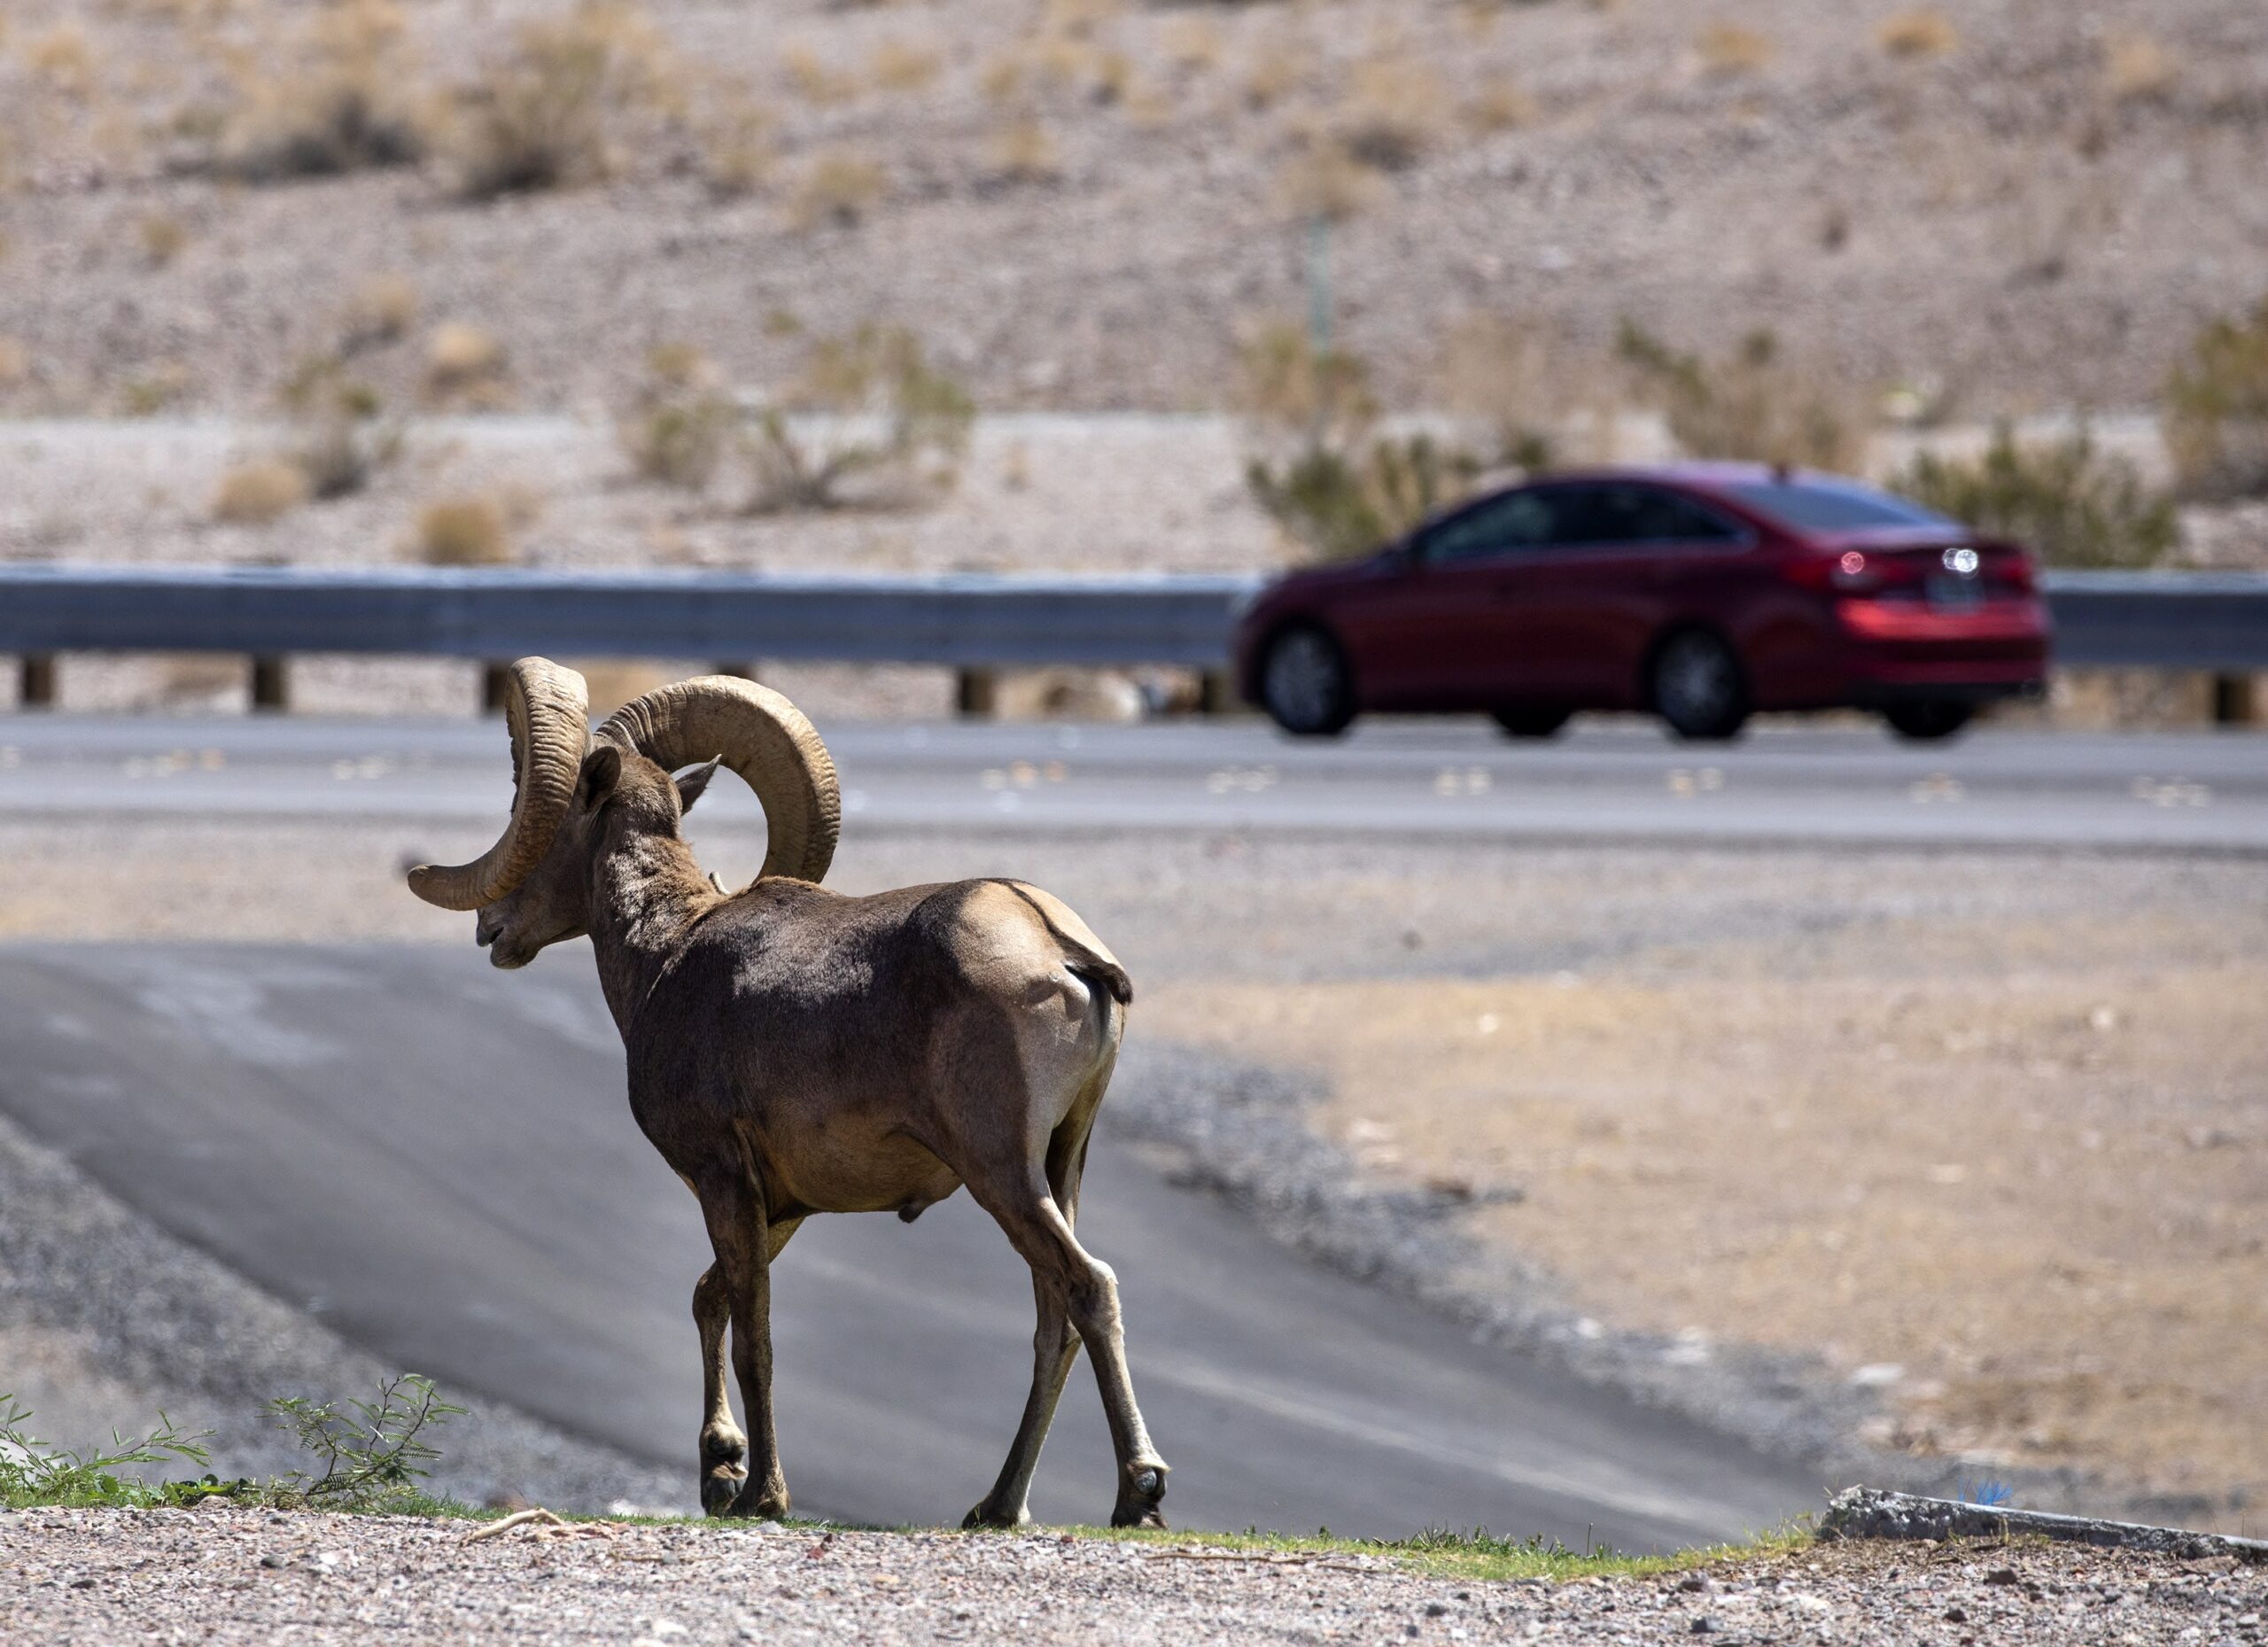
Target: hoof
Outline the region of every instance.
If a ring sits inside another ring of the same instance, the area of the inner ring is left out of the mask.
[[[961,1524],[964,1530],[1016,1530],[1031,1525],[1031,1519],[1027,1508],[1021,1507],[1012,1515],[1003,1514],[988,1503],[978,1504],[969,1511]]]
[[[726,1513],[734,1518],[773,1520],[785,1519],[790,1507],[788,1496],[783,1488],[768,1489],[752,1484],[743,1485]]]
[[[734,1503],[745,1486],[745,1471],[721,1467],[710,1471],[702,1482],[700,1496],[704,1513],[713,1519],[731,1515]]]
[[[1162,1529],[1167,1526],[1160,1506],[1166,1489],[1167,1467],[1161,1460],[1138,1460],[1124,1469],[1119,1498],[1111,1518],[1114,1527],[1146,1527]]]

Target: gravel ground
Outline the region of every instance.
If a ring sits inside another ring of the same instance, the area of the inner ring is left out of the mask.
[[[2224,1558],[2192,1562],[2034,1544],[1831,1544],[1726,1564],[1694,1574],[1505,1582],[1421,1575],[1361,1557],[1229,1558],[1195,1548],[1068,1538],[620,1526],[542,1534],[526,1528],[468,1546],[464,1524],[263,1512],[208,1506],[193,1511],[0,1513],[0,1636],[41,1642],[368,1641],[381,1628],[396,1640],[632,1641],[633,1647],[732,1641],[1382,1643],[1410,1641],[1848,1643],[2195,1643],[2220,1647],[2261,1640],[2268,1574]]]
[[[399,1371],[343,1340],[315,1317],[255,1288],[215,1261],[159,1231],[64,1161],[0,1118],[0,1386],[35,1413],[28,1432],[54,1444],[80,1447],[149,1428],[161,1408],[189,1432],[212,1430],[213,1468],[224,1478],[276,1475],[309,1463],[266,1410],[271,1397],[298,1395],[319,1400],[371,1396],[380,1379]],[[662,1471],[551,1429],[485,1398],[461,1402],[473,1410],[434,1434],[444,1451],[431,1486],[470,1503],[509,1503],[529,1499],[588,1511],[692,1509],[686,1471]],[[0,1639],[24,1639],[8,1622],[0,1621]]]

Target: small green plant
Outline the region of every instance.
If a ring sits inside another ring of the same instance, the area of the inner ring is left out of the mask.
[[[69,1450],[36,1439],[24,1426],[34,1415],[9,1394],[0,1394],[0,1506],[143,1507],[167,1502],[164,1489],[145,1484],[138,1476],[120,1473],[133,1468],[184,1463],[202,1467],[211,1462],[205,1443],[211,1432],[184,1433],[160,1411],[157,1428],[133,1439],[113,1432],[110,1446]]]
[[[1482,467],[1472,455],[1422,432],[1402,435],[1378,432],[1379,410],[1363,362],[1345,352],[1315,348],[1298,329],[1281,325],[1265,331],[1244,353],[1244,410],[1262,452],[1247,460],[1247,482],[1254,499],[1286,534],[1320,559],[1345,559],[1366,553],[1417,524],[1459,494]]]
[[[2186,496],[2218,499],[2268,493],[2268,297],[2264,297],[2250,315],[2219,319],[2203,329],[2168,377],[2161,426],[2179,488]]]
[[[1856,407],[1822,381],[1802,373],[1785,359],[1775,333],[1766,328],[1751,332],[1730,358],[1714,364],[1697,353],[1682,353],[1627,320],[1621,326],[1616,351],[1636,377],[1641,390],[1659,403],[1673,436],[1689,454],[1697,458],[1742,460],[1847,471],[1860,467],[1868,431]]]
[[[1922,453],[1891,483],[1892,488],[1983,532],[2020,539],[2050,564],[2079,567],[2144,567],[2163,561],[2179,541],[2179,520],[2171,498],[2146,485],[2132,464],[2100,454],[2086,431],[2043,445],[2022,445],[2003,423],[1983,454],[1971,460]]]
[[[652,351],[639,399],[619,423],[617,433],[639,478],[699,493],[709,486],[727,452],[742,416],[738,406],[719,385],[714,368],[694,349],[671,344]]]
[[[801,377],[760,414],[748,449],[757,480],[747,506],[751,513],[831,509],[858,504],[876,507],[907,504],[951,486],[974,420],[974,404],[957,381],[928,363],[918,338],[903,329],[866,326],[847,337],[817,340]]]
[[[295,1470],[270,1486],[268,1497],[328,1508],[367,1509],[411,1488],[439,1457],[439,1450],[422,1437],[467,1410],[440,1400],[430,1379],[407,1372],[382,1382],[377,1401],[312,1402],[301,1397],[277,1398],[269,1403],[278,1421],[322,1465],[320,1473]]]

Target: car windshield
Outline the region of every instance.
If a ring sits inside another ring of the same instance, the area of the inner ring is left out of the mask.
[[[1958,524],[1915,502],[1854,483],[1793,479],[1736,485],[1726,489],[1731,496],[1787,526],[1807,531],[1838,531],[1906,527],[1953,527]]]

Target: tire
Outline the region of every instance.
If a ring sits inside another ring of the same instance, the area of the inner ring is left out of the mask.
[[[1506,734],[1516,739],[1542,740],[1554,737],[1565,727],[1572,716],[1572,710],[1514,705],[1500,707],[1491,711],[1492,718]]]
[[[1301,624],[1281,632],[1270,643],[1262,661],[1259,679],[1261,704],[1282,730],[1298,736],[1334,736],[1344,731],[1355,718],[1354,677],[1342,647],[1321,628]]]
[[[1975,706],[1966,703],[1937,699],[1895,704],[1884,709],[1884,719],[1898,736],[1910,742],[1931,742],[1947,739],[1962,730],[1974,717]]]
[[[1706,630],[1689,629],[1672,634],[1657,650],[1649,669],[1647,686],[1650,703],[1678,738],[1688,741],[1727,741],[1738,735],[1751,714],[1745,680],[1737,656],[1723,639]]]

